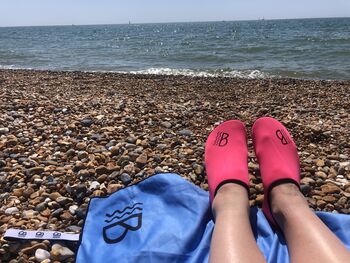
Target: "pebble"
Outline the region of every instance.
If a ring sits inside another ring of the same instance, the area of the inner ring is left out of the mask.
[[[327,174],[321,171],[319,171],[315,173],[316,176],[323,179],[327,179]]]
[[[68,248],[56,243],[57,244],[52,245],[51,251],[51,255],[53,259],[62,261],[72,257],[74,257],[74,252],[72,251]]]
[[[52,217],[57,217],[61,215],[62,213],[63,211],[64,213],[64,209],[63,208],[59,208],[55,210],[54,210],[52,214],[51,213]]]
[[[320,159],[317,159],[316,161],[316,165],[319,167],[323,167],[325,164],[324,160]]]
[[[179,131],[179,135],[186,136],[191,136],[192,135],[192,131],[188,129],[184,129]]]
[[[309,196],[309,192],[310,193],[312,189],[309,184],[305,185],[301,185],[300,188],[302,193],[307,196],[308,194]]]
[[[50,259],[50,252],[49,252],[46,250],[40,248],[35,251],[35,259],[39,262],[41,262],[47,259]]]
[[[0,135],[3,135],[9,133],[9,129],[5,127],[1,127],[3,128],[0,128]]]
[[[29,169],[28,170],[28,174],[31,175],[42,174],[44,171],[44,167],[34,167]]]
[[[137,157],[136,162],[137,166],[141,168],[145,166],[147,163],[147,155],[145,154],[141,154],[141,155]]]
[[[340,193],[341,189],[339,187],[332,184],[327,184],[322,186],[321,187],[321,191],[325,194],[329,194]]]
[[[43,243],[38,243],[31,246],[29,246],[21,250],[22,253],[25,254],[29,254],[27,255],[34,254],[37,249],[41,249],[45,250],[47,249],[47,245],[46,244],[42,242]]]
[[[193,169],[195,173],[195,174],[200,175],[202,175],[204,171],[204,167],[202,165],[194,164],[193,165]]]
[[[90,189],[92,191],[100,188],[100,183],[96,181],[95,181],[91,182],[91,183],[89,187],[89,191]]]
[[[129,164],[125,166],[123,170],[127,173],[129,174],[133,174],[135,171],[135,167],[133,163],[129,163]]]
[[[324,195],[323,200],[329,203],[334,203],[337,199],[335,197],[331,196],[325,196]]]
[[[27,229],[55,229],[77,231],[82,227],[88,203],[92,196],[109,194],[154,174],[166,171],[177,173],[204,189],[208,189],[203,161],[206,137],[217,124],[232,117],[243,119],[249,128],[258,116],[267,114],[272,115],[286,125],[293,136],[299,149],[302,175],[301,189],[313,209],[350,214],[349,204],[350,196],[350,148],[348,127],[350,116],[346,106],[350,104],[350,93],[343,91],[349,87],[349,82],[301,80],[259,79],[253,80],[218,78],[197,78],[170,76],[131,76],[108,73],[100,74],[76,72],[43,72],[21,70],[11,71],[3,70],[1,74],[4,81],[0,87],[3,98],[0,133],[0,183],[3,191],[0,195],[1,210],[0,221],[0,231],[9,226]],[[250,135],[248,139],[249,153],[248,158],[251,204],[261,206],[263,198],[263,189],[260,173]],[[28,254],[22,253],[35,243],[25,243],[20,246],[13,246],[5,261],[35,262],[34,252],[40,248],[50,252],[49,244],[40,245]],[[8,245],[7,241],[0,239],[0,250],[5,253]],[[14,207],[19,209],[16,213],[4,212]],[[46,260],[60,261],[52,258]]]
[[[6,161],[1,159],[0,160],[0,168],[7,166],[6,165]]]
[[[309,177],[305,177],[303,178],[302,178],[300,182],[301,182],[301,184],[311,185],[310,184],[312,185],[315,184],[316,181],[313,179]]]
[[[86,146],[87,146],[85,142],[80,142],[76,144],[76,148],[79,150],[82,150],[86,148]]]
[[[95,169],[96,174],[100,175],[103,174],[109,174],[110,172],[110,170],[105,166],[100,166]]]
[[[124,185],[129,185],[127,184],[131,183],[132,179],[129,174],[125,173],[123,173],[120,175],[120,179]]]
[[[86,151],[79,151],[77,155],[77,156],[79,160],[86,159],[90,156],[89,155]]]
[[[78,206],[76,205],[73,205],[69,206],[69,211],[73,216],[75,214],[78,208]]]
[[[56,199],[56,202],[62,206],[66,206],[65,205],[71,202],[71,199],[67,197],[63,196],[59,197]]]
[[[76,213],[75,213],[78,219],[84,219],[86,214],[86,209],[82,208],[78,208],[76,211]]]
[[[50,194],[49,197],[50,199],[56,201],[57,199],[58,198],[63,196],[61,194],[57,192],[54,192]]]
[[[41,212],[46,209],[46,202],[41,202],[43,203],[39,203],[35,208],[36,211]]]
[[[91,119],[84,119],[81,121],[81,125],[85,127],[89,127],[95,122]]]
[[[166,122],[162,122],[161,125],[166,128],[168,128],[168,129],[172,127],[172,124],[170,122],[164,121]]]
[[[107,189],[108,193],[109,194],[113,193],[123,187],[121,184],[109,184]],[[125,184],[129,184],[130,183],[130,179],[129,181]]]
[[[7,208],[5,211],[5,214],[8,215],[10,215],[15,214],[19,212],[19,209],[16,207],[9,207],[11,208]]]
[[[80,233],[82,228],[82,227],[74,225],[69,226],[67,227],[67,231],[71,232]]]

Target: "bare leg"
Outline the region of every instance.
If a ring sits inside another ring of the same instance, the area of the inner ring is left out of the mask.
[[[341,242],[314,213],[309,207],[305,199],[297,187],[293,184],[282,184],[273,188],[270,193],[271,207],[275,219],[285,235],[291,260],[291,262],[296,262],[300,263],[305,262],[315,262],[319,263],[326,262],[350,262],[350,253],[347,249]]]
[[[215,219],[215,226],[211,242],[210,257],[210,263],[243,262],[255,262],[253,263],[265,262],[264,257],[257,245],[252,231],[249,219],[249,205],[247,191],[244,187],[237,184],[233,184],[229,183],[222,186],[218,191],[213,201],[212,207]]]

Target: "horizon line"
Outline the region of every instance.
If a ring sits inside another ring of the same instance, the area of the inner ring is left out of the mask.
[[[322,19],[343,18],[350,18],[350,16],[346,17],[340,16],[336,16],[332,17],[307,17],[285,18],[267,18],[261,17],[263,18],[249,19],[225,20],[225,19],[220,20],[194,21],[183,21],[161,22],[137,22],[133,23],[131,20],[127,22],[123,23],[103,23],[81,24],[63,24],[41,25],[22,25],[4,26],[0,26],[0,28],[7,28],[28,27],[41,27],[74,26],[90,26],[123,25],[127,25],[131,24],[132,25],[153,24],[165,24],[186,23],[196,23],[217,22],[234,22],[255,21],[265,21],[286,20],[292,20],[313,19]]]

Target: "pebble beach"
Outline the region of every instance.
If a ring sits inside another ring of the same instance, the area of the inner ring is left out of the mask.
[[[251,126],[258,117],[271,116],[279,120],[288,128],[298,147],[301,165],[301,189],[313,210],[350,214],[350,81],[303,80],[295,79],[248,79],[107,73],[17,70],[0,70],[0,262],[74,262],[75,245],[45,241],[4,241],[3,234],[9,228],[36,230],[53,230],[80,233],[89,199],[94,196],[104,196],[158,173],[168,172],[177,173],[198,186],[207,190],[204,160],[204,144],[209,133],[220,122],[231,119],[240,119],[246,123],[248,135],[250,187],[250,205],[261,207],[263,196],[263,188],[251,138]]]

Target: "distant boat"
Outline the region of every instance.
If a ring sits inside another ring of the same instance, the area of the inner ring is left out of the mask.
[[[129,26],[131,23],[131,21],[129,21]]]

